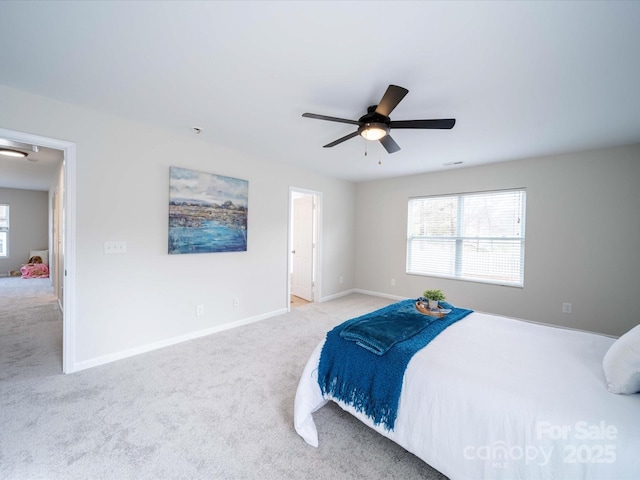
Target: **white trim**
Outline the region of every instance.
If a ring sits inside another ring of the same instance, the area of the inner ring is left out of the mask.
[[[136,347],[126,350],[98,357],[77,363],[74,366],[76,372],[138,355],[199,338],[224,331],[253,323],[283,314],[287,313],[287,309],[280,309],[278,310],[236,321],[198,331]]]
[[[76,312],[76,296],[75,271],[76,259],[75,255],[76,221],[76,143],[20,132],[8,130],[0,128],[0,136],[6,139],[64,151],[63,165],[64,179],[64,198],[63,202],[64,214],[64,268],[66,272],[63,283],[64,301],[65,307],[63,311],[63,356],[62,369],[63,373],[70,373],[74,372],[75,344]]]
[[[71,144],[65,149],[64,170],[64,198],[63,202],[65,227],[64,228],[64,264],[63,287],[64,302],[63,317],[63,373],[74,373],[76,344],[76,144]]]
[[[324,302],[333,300],[349,295],[353,293],[359,293],[359,292],[353,289],[352,289],[345,291],[341,292],[331,295],[319,299],[319,302]]]
[[[396,300],[404,300],[408,298],[403,296],[391,295],[383,293],[371,291],[359,289],[354,289],[353,292],[367,295],[374,296],[391,299]]]

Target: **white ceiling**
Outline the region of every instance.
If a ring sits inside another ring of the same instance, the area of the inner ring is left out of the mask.
[[[361,181],[444,169],[444,163],[461,162],[465,166],[600,147],[640,142],[640,1],[495,2],[292,2],[223,2],[0,2],[0,83],[187,134],[194,125],[204,129],[199,138],[280,162],[288,162],[348,180]],[[352,125],[301,118],[303,112],[355,119],[366,113],[366,107],[377,103],[390,83],[406,87],[410,92],[391,115],[391,119],[457,118],[453,130],[395,130],[391,134],[403,150],[389,156],[377,142],[368,144],[368,156],[364,157],[365,141],[360,136],[328,150],[321,146],[355,130]]]

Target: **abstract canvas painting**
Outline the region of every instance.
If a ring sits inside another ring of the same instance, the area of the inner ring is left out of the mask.
[[[248,181],[240,179],[195,171],[177,167],[170,167],[169,224],[169,254],[175,254],[247,251]]]

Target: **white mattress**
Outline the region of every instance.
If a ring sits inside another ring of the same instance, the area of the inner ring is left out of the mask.
[[[545,326],[476,312],[449,327],[413,357],[406,370],[395,429],[389,432],[349,406],[336,402],[363,422],[394,441],[452,479],[506,478],[511,479],[640,479],[640,395],[616,395],[607,391],[601,360],[614,339],[605,336]],[[322,396],[317,381],[317,371],[322,345],[322,341],[313,352],[303,372],[296,394],[294,420],[296,430],[309,445],[318,446],[318,434],[312,415],[330,399]]]

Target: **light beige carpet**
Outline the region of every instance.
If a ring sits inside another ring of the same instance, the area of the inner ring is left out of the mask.
[[[296,308],[292,313],[70,375],[61,375],[61,317],[50,289],[30,283],[27,295],[21,295],[19,279],[0,279],[0,479],[285,479],[439,479],[444,477],[421,461],[330,403],[315,414],[320,440],[320,448],[309,447],[293,429],[293,402],[298,379],[309,354],[328,329],[340,322],[388,304],[388,300],[356,294],[330,302],[310,304]]]

